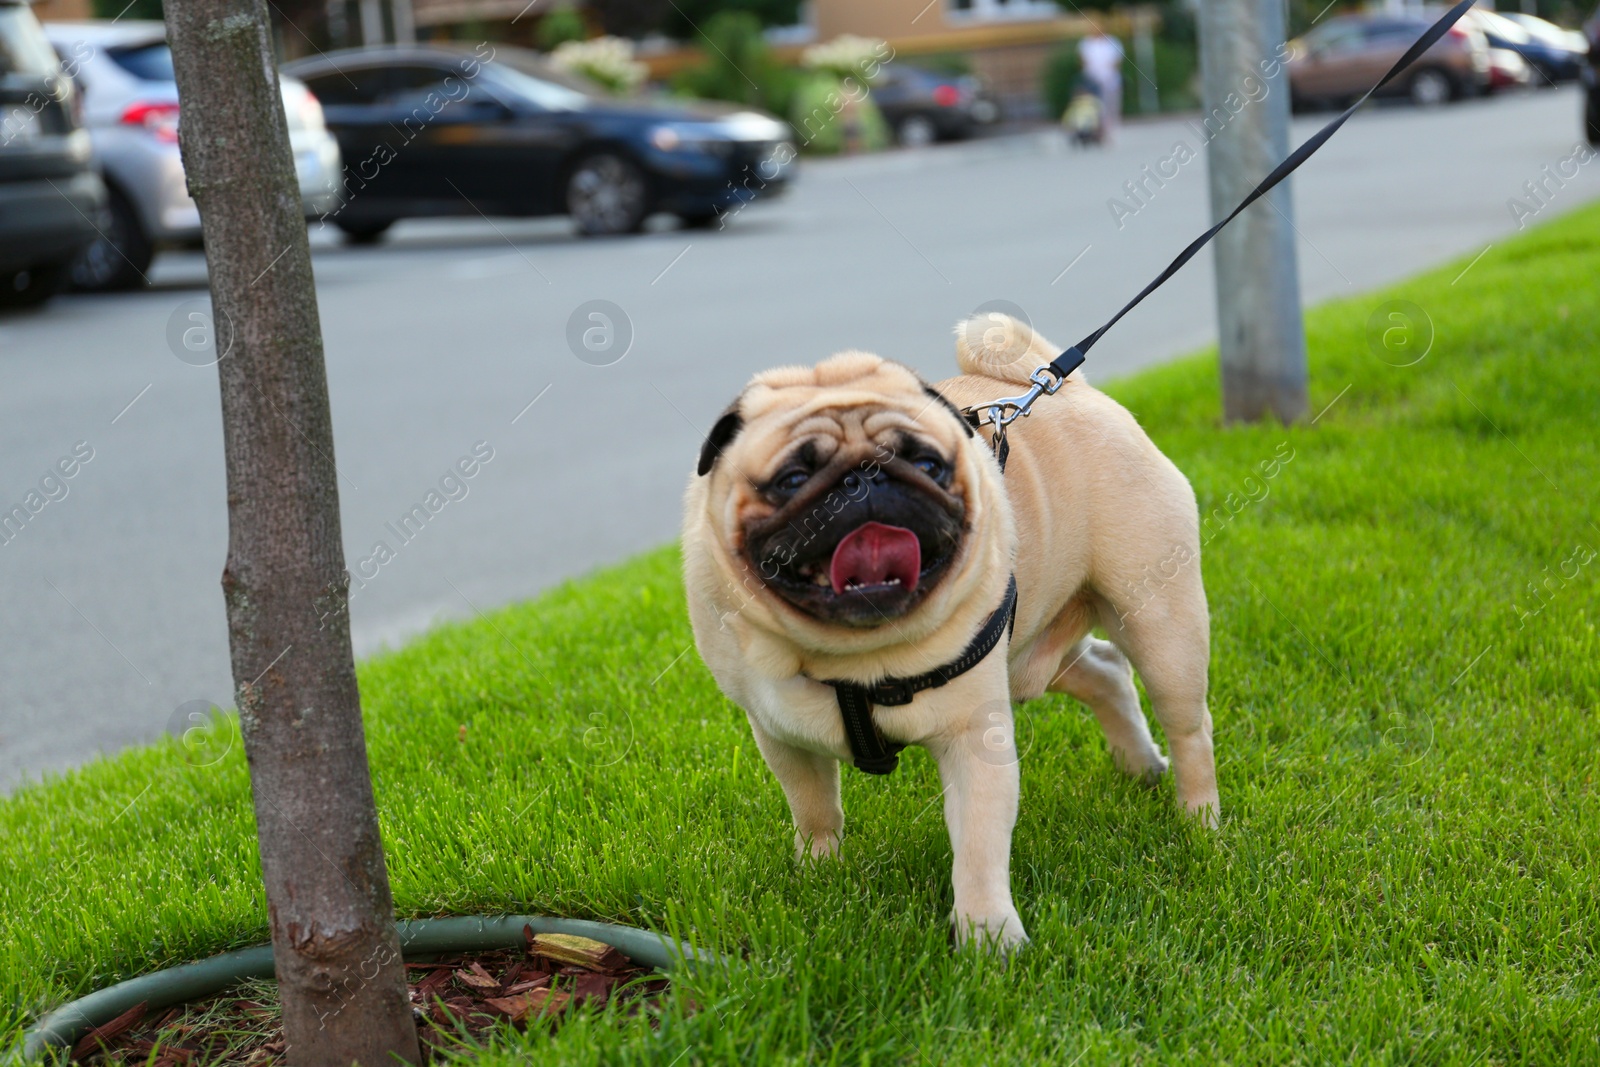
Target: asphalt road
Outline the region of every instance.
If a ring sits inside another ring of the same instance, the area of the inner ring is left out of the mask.
[[[808,165],[787,200],[748,207],[722,232],[681,231],[664,224],[639,239],[576,240],[563,220],[402,224],[383,247],[353,250],[317,233],[315,263],[333,399],[347,557],[355,570],[381,540],[394,550],[351,603],[358,653],[397,643],[431,624],[516,600],[675,537],[680,497],[706,427],[754,370],[860,346],[908,362],[935,379],[953,371],[951,326],[983,302],[1007,299],[1062,344],[1099,325],[1208,222],[1203,156],[1135,204],[1122,186],[1199,136],[1178,120],[1129,127],[1111,149],[1070,151],[1052,132]],[[205,297],[204,262],[197,253],[161,257],[148,292],[60,299],[38,314],[0,319],[0,510],[9,510],[77,447],[93,454],[0,554],[0,790],[158,735],[185,701],[232,702],[220,575],[227,546],[222,441],[215,372],[175,357],[190,302]],[[1506,202],[1575,149],[1579,98],[1565,89],[1420,113],[1395,107],[1359,115],[1293,180],[1302,285],[1306,303],[1377,287],[1454,256],[1489,250],[1518,227]],[[1215,325],[1210,258],[1201,256],[1097,346],[1087,372],[1097,380],[1161,361],[1213,340]],[[493,454],[472,479],[445,483],[449,502],[406,542],[390,530],[476,446]],[[597,299],[622,309],[610,350],[579,359],[567,336],[575,311]],[[1543,222],[1600,194],[1600,164],[1589,164],[1536,217]],[[1115,221],[1107,200],[1119,195],[1134,213]],[[1297,121],[1296,142],[1315,127]]]

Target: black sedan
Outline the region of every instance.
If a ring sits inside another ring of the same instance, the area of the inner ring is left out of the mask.
[[[970,136],[978,129],[995,123],[1001,117],[998,105],[985,91],[978,79],[968,76],[952,77],[900,63],[888,63],[871,83],[870,94],[900,143],[908,147],[921,146],[937,140],[956,139]]]
[[[708,225],[733,206],[782,191],[790,176],[796,154],[788,125],[756,112],[701,104],[610,99],[550,69],[537,54],[507,46],[482,44],[474,48],[434,45],[340,51],[285,64],[282,71],[304,81],[321,103],[344,156],[343,203],[327,217],[354,241],[374,241],[397,220],[414,217],[570,214],[586,236],[634,232],[657,210],[676,214],[689,225]]]

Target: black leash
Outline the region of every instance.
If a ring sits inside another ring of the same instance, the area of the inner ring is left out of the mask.
[[[1030,391],[1018,397],[1003,398],[960,412],[972,427],[995,426],[993,448],[1002,473],[1009,453],[1005,427],[1027,413],[1040,395],[1053,395],[1071,373],[1084,363],[1089,349],[1120,320],[1192,259],[1220,230],[1289,175],[1322,146],[1374,93],[1383,88],[1431,47],[1472,7],[1476,0],[1461,0],[1420,36],[1379,81],[1339,115],[1292,152],[1257,185],[1234,210],[1183,249],[1162,272],[1101,327],[1030,375]],[[835,691],[855,766],[866,773],[885,775],[896,769],[902,744],[885,741],[871,718],[874,705],[897,706],[909,705],[918,692],[942,686],[976,666],[997,646],[1003,634],[1014,626],[1017,589],[1014,575],[1002,602],[960,656],[951,663],[910,679],[889,678],[870,687],[849,681],[825,680]]]
[[[1375,93],[1387,85],[1444,36],[1474,4],[1475,0],[1461,0],[1421,35],[1377,83],[1341,113],[1292,152],[1257,185],[1234,210],[1182,250],[1164,270],[1107,322],[1029,377],[1033,387],[1020,397],[1004,398],[965,410],[964,415],[972,426],[995,425],[995,452],[1001,457],[1009,450],[1005,440],[1005,427],[1027,413],[1040,395],[1053,395],[1072,372],[1082,365],[1092,346],[1123,317],[1188,263],[1220,230],[1305,162]]]
[[[855,766],[868,774],[885,775],[896,769],[902,744],[885,741],[871,717],[874,705],[903,706],[911,703],[917,693],[944,685],[975,667],[999,644],[1001,637],[1014,627],[1017,586],[1013,575],[1002,602],[956,660],[912,678],[890,678],[870,686],[842,680],[824,680],[824,684],[834,687]]]

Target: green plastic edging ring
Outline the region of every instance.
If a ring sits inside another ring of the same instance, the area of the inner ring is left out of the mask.
[[[269,945],[230,952],[196,962],[142,975],[92,993],[48,1013],[25,1034],[20,1056],[23,1063],[37,1058],[50,1047],[69,1046],[94,1027],[104,1024],[144,1001],[153,1010],[209,996],[247,979],[274,977],[273,951]],[[717,957],[650,931],[594,921],[537,916],[514,915],[497,917],[464,916],[404,921],[396,923],[405,959],[450,952],[493,950],[522,945],[525,925],[535,932],[579,935],[609,944],[637,962],[664,972],[684,963],[716,962]]]

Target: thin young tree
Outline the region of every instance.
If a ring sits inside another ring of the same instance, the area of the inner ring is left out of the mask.
[[[351,646],[330,407],[310,253],[263,0],[167,0],[165,14],[181,104],[180,141],[189,185],[202,217],[217,343],[226,458],[229,547],[223,578],[237,704],[250,775],[288,1058],[297,1067],[343,1067],[419,1060],[419,1047],[407,993],[369,770]]]

